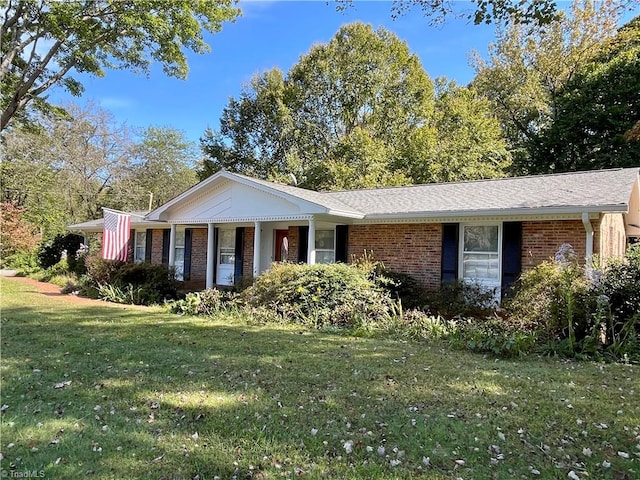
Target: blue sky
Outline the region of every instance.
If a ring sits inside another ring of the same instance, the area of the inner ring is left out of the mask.
[[[50,99],[55,103],[72,101],[83,105],[89,100],[113,114],[117,122],[126,124],[130,127],[167,126],[184,131],[188,139],[196,142],[208,125],[217,130],[220,116],[230,97],[238,97],[242,87],[255,74],[277,66],[286,73],[315,43],[327,43],[343,24],[359,20],[377,27],[382,26],[393,32],[408,44],[411,51],[419,56],[426,71],[433,78],[444,76],[461,84],[467,84],[474,76],[473,69],[469,66],[468,55],[474,49],[486,57],[488,44],[495,38],[494,26],[477,26],[468,21],[449,18],[443,26],[432,27],[417,9],[395,20],[391,19],[391,1],[358,1],[344,12],[337,12],[333,2],[317,1],[241,1],[239,5],[244,14],[234,22],[225,24],[221,32],[206,37],[213,51],[204,55],[189,55],[190,72],[186,81],[167,77],[158,66],[152,68],[149,78],[124,71],[109,70],[103,78],[81,77],[86,90],[81,98],[73,97],[59,90],[52,92]],[[460,1],[460,9],[472,7]]]

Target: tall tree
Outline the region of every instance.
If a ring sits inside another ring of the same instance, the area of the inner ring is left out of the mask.
[[[220,30],[223,22],[235,19],[241,13],[232,6],[232,0],[201,1],[197,0],[101,0],[87,1],[9,0],[2,12],[3,21],[0,31],[2,59],[0,63],[1,107],[0,132],[6,128],[10,120],[21,113],[25,114],[25,108],[31,103],[35,109],[45,110],[51,107],[43,94],[53,85],[59,84],[75,96],[81,94],[83,88],[79,81],[69,75],[74,72],[105,76],[104,68],[118,68],[147,73],[152,62],[159,62],[167,75],[185,79],[188,69],[184,48],[197,53],[205,53],[210,49],[203,39],[203,29],[213,33]]]
[[[615,35],[623,2],[616,0],[597,2],[590,0],[573,0],[570,13],[560,12],[560,19],[546,26],[513,24],[504,29],[499,29],[496,42],[489,47],[489,58],[486,62],[476,52],[473,61],[477,75],[472,84],[479,92],[489,98],[500,120],[513,156],[513,172],[519,175],[537,171],[536,163],[539,159],[535,157],[540,145],[540,132],[554,122],[558,111],[558,99],[563,88],[591,58],[602,41],[611,38]]]
[[[2,164],[3,189],[26,208],[25,217],[33,223],[48,227],[44,235],[55,233],[67,224],[97,218],[102,215],[101,206],[119,207],[117,200],[110,195],[110,188],[127,176],[132,156],[132,144],[129,131],[124,127],[115,123],[110,114],[92,105],[84,109],[72,105],[65,108],[70,115],[64,118],[43,119],[44,130],[35,132],[27,131],[16,128],[6,132],[5,139],[6,147],[5,160]]]
[[[148,127],[141,132],[140,139],[132,144],[130,165],[126,177],[110,187],[110,191],[119,201],[121,208],[136,210],[145,210],[151,202],[152,208],[166,202],[197,183],[197,178],[195,169],[198,156],[196,145],[185,138],[184,132],[170,127]]]
[[[540,132],[540,145],[534,155],[537,159],[535,166],[539,172],[582,170],[615,167],[640,166],[640,139],[634,133],[640,124],[640,16],[623,26],[615,37],[602,43],[591,60],[580,67],[574,76],[559,92],[556,115],[552,124]]]
[[[502,175],[502,161],[509,157],[503,149],[500,162],[490,156],[498,152],[501,135],[497,121],[488,111],[486,101],[460,88],[450,88],[436,100],[433,83],[407,45],[386,29],[375,30],[369,25],[354,23],[342,27],[328,43],[316,45],[294,65],[287,75],[276,69],[256,76],[238,99],[230,99],[221,119],[219,131],[207,130],[201,140],[201,146],[207,158],[200,174],[202,178],[222,168],[276,180],[295,181],[301,186],[317,189],[351,188],[406,184],[415,182]],[[441,175],[427,173],[429,162],[453,163],[453,153],[460,153],[461,144],[470,147],[461,160],[469,163],[464,168],[441,165]],[[456,114],[457,121],[444,121],[447,114]],[[460,143],[443,140],[448,136],[456,136]],[[488,160],[491,165],[479,165]]]

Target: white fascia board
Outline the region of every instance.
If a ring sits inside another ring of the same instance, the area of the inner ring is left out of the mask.
[[[387,214],[374,214],[365,216],[363,220],[384,220],[424,218],[433,219],[464,217],[483,217],[506,216],[520,216],[525,217],[535,215],[576,215],[579,219],[583,212],[590,213],[624,213],[628,212],[628,205],[585,206],[528,208],[526,208],[454,211],[428,212],[414,212]]]

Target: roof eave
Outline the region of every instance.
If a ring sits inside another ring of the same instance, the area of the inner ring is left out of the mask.
[[[546,215],[567,214],[598,213],[628,213],[628,204],[616,205],[582,206],[554,207],[515,208],[505,209],[492,209],[441,211],[436,212],[432,211],[416,211],[399,213],[377,214],[365,215],[363,218],[367,220],[383,220],[408,218],[430,218],[434,219],[441,218],[464,217],[511,216]]]

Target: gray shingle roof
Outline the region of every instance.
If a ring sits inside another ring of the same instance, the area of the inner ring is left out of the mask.
[[[327,196],[340,201],[363,213],[367,217],[419,214],[420,216],[493,212],[517,211],[521,213],[546,211],[583,210],[593,211],[622,210],[628,205],[633,187],[638,178],[640,168],[617,169],[485,180],[455,183],[432,184],[413,186],[333,192],[325,192]]]

